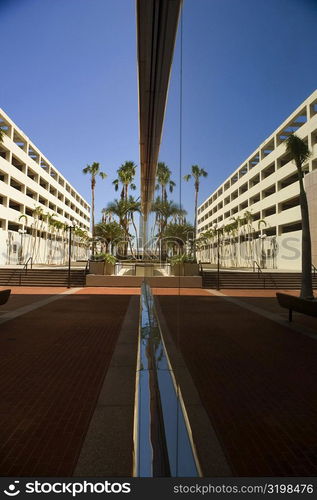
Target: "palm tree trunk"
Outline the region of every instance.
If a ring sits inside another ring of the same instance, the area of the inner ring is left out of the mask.
[[[311,240],[309,220],[309,212],[307,198],[303,183],[303,175],[302,170],[300,165],[296,165],[298,171],[300,190],[300,202],[302,221],[302,277],[300,297],[306,299],[310,299],[310,300],[314,298],[312,284],[312,268],[311,245]]]
[[[195,186],[195,199],[194,218],[194,237],[196,240],[197,234],[197,213],[198,199],[199,185],[196,181]],[[193,248],[193,256],[195,260],[196,258],[196,247],[194,243]]]
[[[137,259],[139,256],[139,248],[138,233],[135,223],[133,215],[133,212],[131,215],[131,221],[135,231],[136,237],[136,243]]]
[[[94,188],[93,183],[91,188],[92,194],[92,241],[92,256],[94,256],[95,252],[95,219],[94,215],[95,209]]]

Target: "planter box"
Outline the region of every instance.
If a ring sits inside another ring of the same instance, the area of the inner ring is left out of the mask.
[[[109,263],[105,263],[104,268],[104,273],[102,274],[109,275],[113,275],[115,271],[115,264]]]
[[[104,275],[104,271],[105,265],[104,261],[89,261],[89,273],[91,274],[100,275]]]
[[[172,264],[171,267],[171,274],[174,276],[184,276],[184,264],[182,263],[178,263],[176,264]]]
[[[199,276],[199,265],[195,263],[184,263],[184,275],[187,276]]]

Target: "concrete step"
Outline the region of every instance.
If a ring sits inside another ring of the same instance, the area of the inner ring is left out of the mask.
[[[21,269],[13,268],[0,269],[0,286],[17,286],[21,285],[26,286],[68,286],[68,269],[30,269],[26,271]],[[71,286],[81,287],[85,285],[85,271],[82,269],[78,270],[71,270],[70,277],[70,282]]]
[[[285,272],[267,273],[260,274],[251,272],[232,272],[224,271],[220,273],[220,288],[237,289],[239,288],[244,289],[260,289],[264,288],[273,289],[296,289],[300,288],[301,282],[301,273],[289,273]],[[204,271],[202,274],[204,288],[215,288],[217,285],[217,273],[213,271]],[[313,288],[317,290],[317,276],[313,276]]]

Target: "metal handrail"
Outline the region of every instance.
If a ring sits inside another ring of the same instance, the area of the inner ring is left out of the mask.
[[[86,274],[84,275],[87,275],[89,271],[89,259],[87,259],[84,273]]]
[[[261,268],[261,267],[255,259],[253,262],[253,271],[254,273],[257,267],[257,269],[258,279],[261,276],[263,278],[263,282],[264,290],[266,287],[266,277]]]
[[[30,266],[31,270],[33,267],[33,258],[34,257],[30,256],[25,263],[23,267],[20,271],[19,278],[19,286],[21,286],[22,280],[22,276],[24,270],[26,275],[28,270],[28,266],[29,262],[31,263]]]
[[[253,263],[253,272],[255,272],[256,267],[257,269],[258,278],[261,276],[263,279],[263,284],[265,289],[266,287],[266,278],[269,277],[274,285],[275,288],[278,289],[276,282],[271,274],[272,273],[265,273],[263,272],[261,267],[258,263],[258,262],[254,260]]]
[[[8,283],[15,277],[18,272],[19,274],[19,286],[21,286],[22,276],[23,271],[27,272],[28,266],[29,261],[31,261],[31,270],[33,266],[33,258],[31,257],[29,257],[21,269],[17,269],[13,272],[8,281]]]
[[[261,267],[256,260],[253,260],[253,271],[254,273],[257,267],[258,273],[261,272],[262,274],[262,270]]]
[[[28,263],[31,262],[30,267],[32,270],[33,266],[33,258],[34,257],[30,256],[25,263],[22,269],[22,271],[25,269],[27,273],[28,267]]]

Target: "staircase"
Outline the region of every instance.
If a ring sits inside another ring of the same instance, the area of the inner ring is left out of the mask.
[[[283,272],[276,272],[272,273],[268,272],[256,273],[258,272],[220,271],[220,289],[281,289],[283,290],[300,289],[301,281],[301,273]],[[217,289],[217,272],[213,271],[202,271],[202,278],[203,288]],[[313,288],[317,290],[317,273],[313,278]]]
[[[59,286],[63,287],[68,286],[68,269],[31,269],[25,270],[14,268],[2,268],[0,271],[0,286],[41,286],[45,287],[52,286]],[[85,286],[85,269],[73,269],[71,272],[71,276],[70,283],[71,287],[81,287]]]

